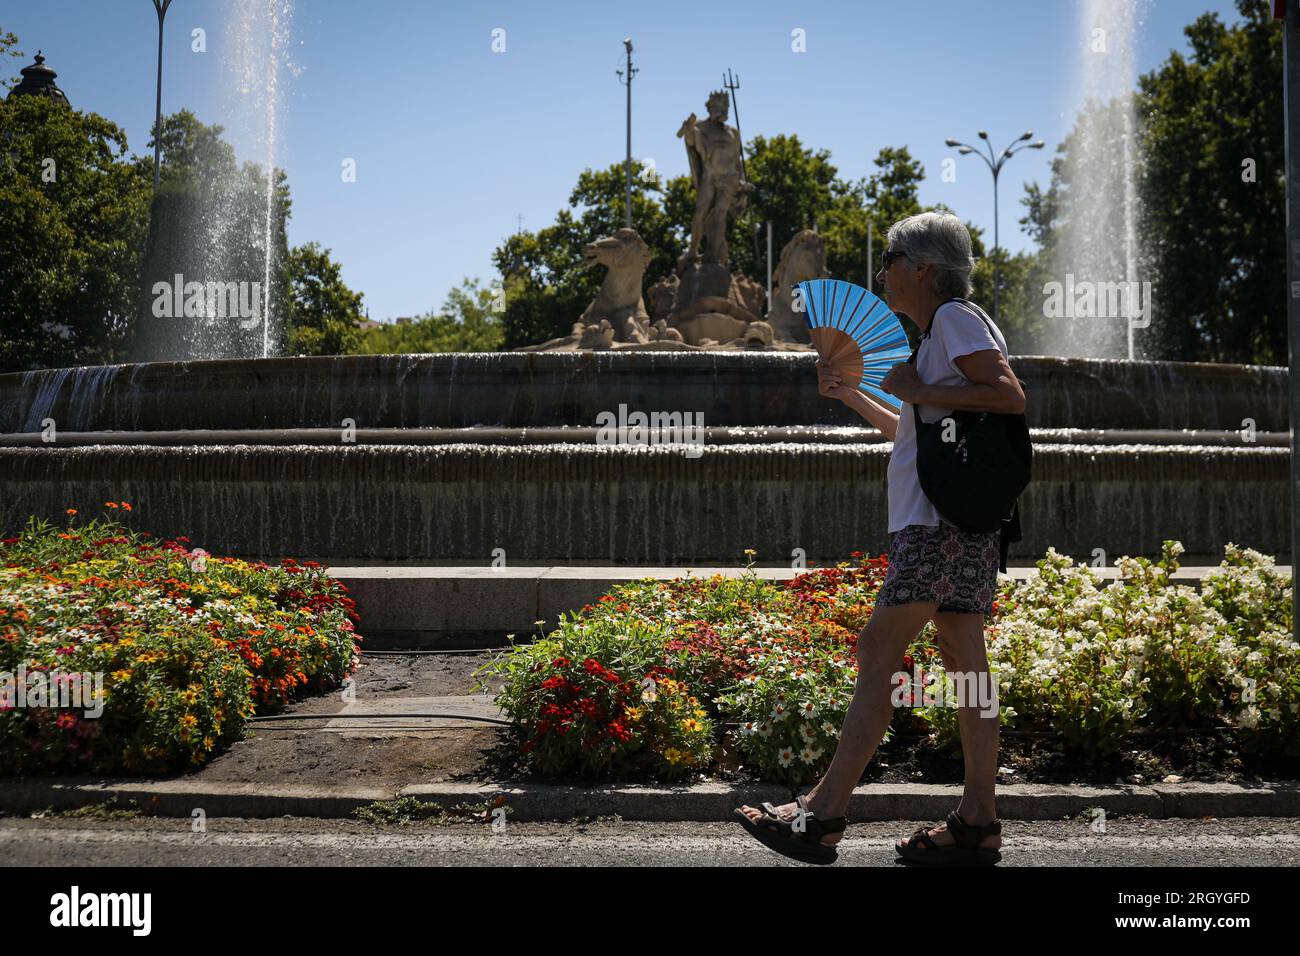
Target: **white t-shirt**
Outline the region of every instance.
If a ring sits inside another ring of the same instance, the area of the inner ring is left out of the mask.
[[[930,336],[921,341],[915,364],[920,381],[928,385],[957,386],[972,384],[954,363],[956,358],[976,352],[996,348],[1008,357],[1006,341],[991,320],[987,323],[969,306],[955,301],[940,305],[932,322]],[[916,441],[914,417],[911,404],[904,402],[900,412],[896,436],[887,472],[888,531],[892,533],[911,525],[939,526],[941,517],[921,488],[916,466]],[[954,409],[922,404],[920,408],[921,418],[928,424],[953,413]]]

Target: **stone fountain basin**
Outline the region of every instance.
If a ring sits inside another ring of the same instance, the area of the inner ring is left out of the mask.
[[[862,419],[840,403],[817,395],[814,354],[785,352],[683,352],[637,351],[545,353],[525,352],[221,360],[48,370],[0,375],[0,433],[38,432],[48,420],[63,432],[342,428],[347,420],[357,428],[592,427],[600,413],[619,409],[700,414],[706,426],[861,426]],[[1036,428],[1241,430],[1249,419],[1257,432],[1286,432],[1289,428],[1287,370],[1277,367],[1018,356],[1010,363],[1026,388],[1028,424]]]
[[[156,363],[0,375],[0,527],[11,534],[33,514],[59,522],[69,506],[91,514],[109,499],[133,502],[130,520],[158,535],[187,535],[211,552],[274,559],[285,556],[372,561],[489,563],[500,548],[511,564],[732,565],[751,547],[763,561],[788,562],[798,548],[811,561],[834,563],[855,550],[883,552],[888,544],[885,475],[891,445],[847,408],[817,395],[814,355],[791,353],[691,353],[641,351],[377,356]],[[1026,389],[1035,453],[1034,480],[1022,499],[1025,538],[1011,549],[1011,559],[1030,564],[1052,546],[1065,553],[1158,556],[1165,537],[1183,541],[1186,563],[1217,564],[1228,541],[1289,558],[1287,376],[1282,368],[1027,357],[1011,359]],[[671,446],[597,445],[597,415],[625,409],[702,416],[706,434],[697,458]]]

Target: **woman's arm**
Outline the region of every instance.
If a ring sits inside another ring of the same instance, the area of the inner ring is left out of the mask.
[[[890,441],[895,441],[899,417],[895,412],[858,389],[853,389],[850,395],[842,400],[847,405],[865,418],[873,425],[882,431]]]
[[[971,384],[956,386],[921,385],[913,399],[917,404],[942,406],[962,410],[987,410],[1003,414],[1022,414],[1027,401],[1017,378],[999,349],[988,349],[955,358],[954,363]]]

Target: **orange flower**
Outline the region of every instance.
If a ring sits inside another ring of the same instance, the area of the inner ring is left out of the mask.
[[[132,506],[127,502],[121,502],[120,507],[124,510],[128,512],[132,510]]]
[[[118,506],[117,503],[109,501],[104,503],[106,507],[113,509],[117,509]]]
[[[70,516],[74,515],[78,513],[76,509],[68,508],[65,513]]]

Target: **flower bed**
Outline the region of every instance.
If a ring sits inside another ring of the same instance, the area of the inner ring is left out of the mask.
[[[281,567],[207,555],[184,539],[159,541],[124,526],[128,503],[108,503],[106,517],[78,525],[72,508],[66,529],[33,520],[21,534],[0,541],[0,672],[9,678],[0,700],[0,770],[13,773],[39,769],[156,772],[204,763],[222,745],[239,738],[249,715],[275,711],[302,692],[335,687],[357,667],[359,649],[353,604],[344,586],[311,562],[284,561]],[[82,685],[84,707],[53,707],[34,693],[41,685],[60,689],[74,682]],[[21,698],[14,693],[20,675],[26,685]],[[91,682],[98,693],[92,702],[84,692]]]
[[[763,779],[799,785],[817,779],[827,768],[856,683],[856,642],[886,572],[886,559],[854,553],[855,563],[803,573],[784,585],[759,580],[755,575],[634,582],[616,587],[535,643],[515,647],[486,664],[479,673],[506,679],[499,702],[516,723],[520,748],[534,770],[543,775],[676,779],[742,763]],[[1297,754],[1300,743],[1300,646],[1291,640],[1290,584],[1263,554],[1231,545],[1200,591],[1170,582],[1182,545],[1167,540],[1161,560],[1120,558],[1120,579],[1103,586],[1095,573],[1050,549],[1034,579],[1004,583],[986,623],[990,663],[997,680],[1002,726],[1049,735],[1082,754],[1111,754],[1134,732],[1228,731],[1247,749]],[[952,706],[906,706],[895,712],[893,729],[926,730],[942,744],[958,744],[958,711]],[[917,636],[903,662],[904,670],[939,668],[932,623]],[[919,687],[901,685],[902,702],[915,705]]]

